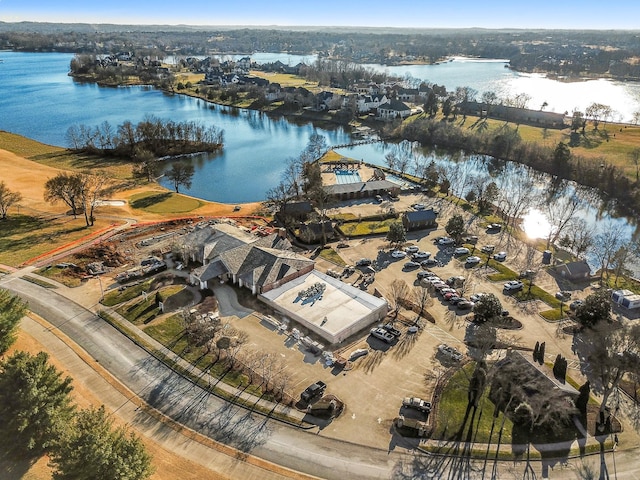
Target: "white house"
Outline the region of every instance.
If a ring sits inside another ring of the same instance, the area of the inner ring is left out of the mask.
[[[385,120],[391,120],[400,118],[403,119],[407,117],[411,114],[411,109],[407,105],[402,102],[398,100],[392,99],[387,102],[382,104],[378,106],[378,118]]]

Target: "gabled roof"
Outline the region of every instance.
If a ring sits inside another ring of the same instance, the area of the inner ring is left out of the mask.
[[[436,212],[432,209],[428,209],[426,210],[410,211],[404,212],[403,216],[404,215],[408,222],[413,223],[415,222],[418,223],[426,221],[434,221],[437,217]]]
[[[378,108],[379,110],[383,110],[404,111],[410,111],[410,109],[407,105],[400,101],[395,99],[392,99],[382,104]]]
[[[557,271],[566,271],[569,276],[582,276],[591,273],[591,269],[587,262],[583,260],[579,261],[575,261],[560,265],[556,267]]]
[[[252,284],[267,285],[275,282],[303,268],[314,264],[314,261],[293,252],[250,245],[246,245],[221,254],[221,258],[229,272],[240,277],[250,279]]]

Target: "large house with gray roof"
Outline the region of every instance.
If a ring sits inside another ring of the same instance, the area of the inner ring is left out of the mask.
[[[184,260],[203,264],[191,272],[190,281],[204,289],[210,287],[210,282],[230,281],[242,287],[248,288],[255,294],[266,292],[314,269],[314,261],[290,251],[291,244],[281,232],[262,237],[251,234],[233,225],[223,223],[199,225],[182,239],[180,253]]]

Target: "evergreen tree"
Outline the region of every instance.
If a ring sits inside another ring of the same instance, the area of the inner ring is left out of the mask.
[[[69,394],[72,389],[70,377],[63,378],[62,373],[48,363],[48,354],[41,352],[34,356],[24,352],[17,352],[0,364],[0,440],[0,448],[10,456],[29,457],[38,457],[48,449],[59,437],[65,425],[70,421],[74,411]]]
[[[152,474],[151,458],[140,439],[126,431],[123,427],[114,429],[103,406],[97,409],[92,408],[80,411],[73,422],[63,435],[52,451],[51,459],[54,467],[53,480],[89,480],[93,479],[110,480],[145,480]]]
[[[25,314],[27,305],[17,296],[12,294],[6,290],[0,290],[0,355],[3,355],[15,341],[18,327],[21,319]]]

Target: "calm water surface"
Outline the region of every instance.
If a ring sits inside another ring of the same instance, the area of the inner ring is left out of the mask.
[[[72,55],[66,54],[0,52],[0,83],[2,90],[0,97],[0,129],[20,134],[51,145],[67,146],[66,131],[70,126],[83,124],[93,127],[107,120],[114,127],[127,120],[136,123],[150,115],[175,121],[193,121],[214,125],[224,130],[225,149],[217,154],[197,156],[193,160],[196,170],[192,188],[183,192],[207,200],[233,203],[263,200],[267,191],[279,182],[287,159],[298,155],[305,147],[311,134],[316,132],[325,136],[329,144],[335,145],[347,143],[351,137],[341,129],[329,130],[314,128],[311,124],[295,125],[284,119],[272,119],[260,112],[222,107],[181,95],[171,95],[146,87],[129,87],[107,88],[73,81],[67,74]]]

